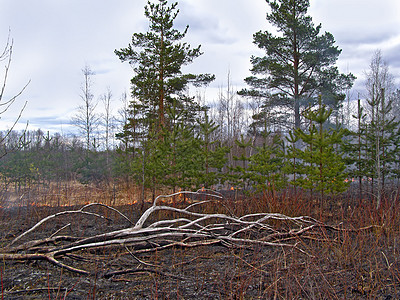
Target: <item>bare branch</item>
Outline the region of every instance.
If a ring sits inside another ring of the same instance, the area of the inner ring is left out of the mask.
[[[3,51],[0,55],[0,61],[5,61],[5,69],[2,83],[0,89],[0,115],[6,113],[14,103],[19,96],[23,93],[29,84],[30,80],[28,82],[20,91],[9,99],[5,101],[3,99],[7,83],[9,71],[11,66],[13,46],[13,41],[10,37],[10,30],[5,47]],[[0,144],[3,144],[3,143],[14,129],[17,124],[18,123],[27,104],[27,102],[25,102],[16,119],[13,123],[10,129],[7,130],[5,134],[0,141]],[[19,145],[14,146],[9,149],[5,144],[3,150],[0,154],[0,159],[5,156],[9,152],[15,150]]]
[[[114,271],[112,267],[105,269],[101,276],[107,278],[123,274],[142,273],[154,273],[173,278],[175,275],[158,270],[158,266],[147,262],[140,258],[141,254],[164,250],[176,247],[183,248],[218,245],[230,248],[247,249],[254,249],[254,246],[261,247],[275,247],[280,249],[289,248],[294,249],[305,255],[312,256],[299,247],[302,239],[313,239],[322,240],[326,238],[324,229],[340,232],[344,230],[323,224],[312,218],[306,216],[292,217],[277,213],[262,213],[250,214],[238,217],[221,213],[201,213],[192,211],[193,207],[201,208],[201,206],[213,203],[208,200],[189,205],[183,208],[179,208],[162,205],[158,206],[157,201],[163,198],[171,197],[185,193],[200,196],[205,194],[193,192],[180,192],[169,195],[158,196],[151,207],[144,212],[134,226],[114,231],[81,237],[56,235],[69,224],[63,227],[48,238],[27,242],[18,246],[12,246],[23,237],[35,230],[41,225],[61,216],[80,214],[105,219],[102,215],[86,211],[88,209],[95,206],[105,207],[117,213],[132,224],[126,216],[115,209],[103,204],[93,203],[84,206],[78,210],[60,212],[44,218],[35,225],[15,238],[8,246],[0,250],[0,259],[5,261],[10,260],[24,261],[29,260],[42,260],[75,273],[89,275],[94,275],[78,265],[67,265],[62,258],[82,263],[99,259],[97,253],[115,253],[114,249],[126,249],[125,255],[129,254],[139,265],[137,269],[118,268]],[[162,216],[175,215],[170,219],[166,217],[157,220],[153,214],[157,212],[163,212]],[[218,195],[206,194],[211,197],[222,198]],[[150,219],[154,221],[144,226]],[[359,230],[365,230],[370,228],[363,228]],[[145,268],[139,268],[140,264]]]
[[[56,218],[63,215],[74,214],[81,214],[98,217],[101,218],[106,219],[105,217],[97,214],[83,211],[82,210],[84,207],[77,211],[66,211],[57,213],[53,215],[51,215],[43,219],[36,224],[28,230],[23,233],[14,239],[8,246],[9,247],[14,244],[24,236],[33,231],[41,225],[46,222],[54,218]]]

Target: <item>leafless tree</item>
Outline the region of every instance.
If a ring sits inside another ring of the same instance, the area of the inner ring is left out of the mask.
[[[381,96],[385,96],[386,99],[389,99],[390,95],[394,93],[394,79],[393,75],[389,72],[389,68],[388,64],[384,60],[382,54],[380,50],[376,50],[371,60],[368,72],[366,72],[366,78],[367,98],[372,101],[378,105],[370,105],[367,109],[371,121],[374,121],[379,113],[379,107],[378,103]],[[381,95],[383,89],[386,95]]]
[[[396,118],[397,121],[400,121],[400,90],[399,88],[395,90],[391,96],[393,108],[393,114]]]
[[[102,101],[104,111],[101,117],[104,130],[105,146],[107,153],[110,149],[110,138],[112,134],[113,124],[112,105],[112,93],[110,88],[108,87],[106,92],[102,95],[100,97],[101,103]]]
[[[241,136],[246,134],[247,130],[247,116],[248,114],[242,100],[232,86],[231,81],[230,72],[228,72],[227,79],[227,84],[225,88],[220,88],[218,100],[212,116],[218,126],[218,140],[224,141],[227,146],[231,148],[235,146],[235,140],[239,139]],[[234,160],[235,151],[234,150],[229,153],[229,164],[232,165]]]
[[[380,50],[377,50],[373,56],[370,65],[369,70],[366,74],[367,79],[366,86],[368,95],[367,98],[367,109],[372,127],[373,132],[371,132],[374,138],[374,145],[371,146],[375,153],[373,158],[376,177],[376,192],[374,195],[377,201],[377,207],[379,208],[381,201],[385,177],[384,171],[385,167],[385,163],[384,159],[387,149],[384,141],[386,133],[384,127],[395,118],[391,115],[391,110],[390,97],[394,91],[394,84],[393,75],[389,72],[389,68],[385,61],[384,61]]]
[[[81,98],[83,103],[79,106],[78,106],[76,114],[72,118],[72,122],[81,132],[85,137],[85,141],[86,149],[89,150],[95,147],[94,142],[92,145],[92,141],[94,141],[94,132],[98,125],[100,119],[97,113],[96,114],[97,101],[94,100],[94,96],[92,93],[92,76],[95,74],[87,64],[82,70],[84,77],[84,81],[81,87]]]
[[[124,92],[123,92],[120,98],[120,101],[122,106],[118,111],[117,123],[118,123],[121,128],[118,129],[121,131],[122,131],[124,126],[128,123],[128,120],[130,116],[129,113],[129,109],[130,99],[129,99],[126,91]]]
[[[0,83],[0,117],[6,113],[15,102],[18,97],[22,94],[28,85],[30,81],[18,92],[13,96],[7,99],[5,99],[6,94],[5,93],[7,82],[9,72],[11,64],[13,47],[13,41],[10,37],[10,33],[9,33],[6,44],[3,50],[0,54],[0,63],[4,63],[4,72],[2,76],[2,83]],[[20,110],[18,115],[9,129],[4,132],[0,137],[0,158],[3,157],[10,151],[14,148],[19,146],[21,143],[17,143],[10,148],[6,144],[7,139],[12,132],[19,121],[26,106],[27,102],[25,102],[23,106]],[[22,138],[23,134],[19,137]]]
[[[242,102],[237,93],[233,88],[231,84],[230,72],[228,72],[227,83],[226,89],[224,92],[221,88],[219,98],[219,114],[220,124],[224,131],[229,142],[232,144],[234,140],[238,138],[243,133],[243,125],[245,117],[244,114],[244,107]]]

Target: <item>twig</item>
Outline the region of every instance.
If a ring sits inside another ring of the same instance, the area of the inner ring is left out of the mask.
[[[36,293],[40,293],[44,292],[47,293],[50,291],[57,292],[59,289],[59,287],[47,287],[45,288],[37,288],[31,289],[19,290],[7,292],[5,292],[5,295],[12,295],[25,294]],[[65,290],[67,290],[66,287]]]
[[[132,253],[126,245],[125,248],[128,252],[135,260],[141,264],[151,267],[157,267],[155,268],[159,267],[159,266],[148,263],[145,262],[141,260]]]
[[[139,269],[129,269],[111,272],[104,274],[104,278],[108,279],[114,276],[122,275],[127,274],[144,273],[154,273],[162,276],[169,277],[176,279],[183,280],[187,280],[185,279],[187,278],[168,273],[158,270],[151,269],[147,268],[143,268]]]
[[[9,247],[15,243],[23,237],[34,230],[41,225],[46,222],[52,219],[63,215],[74,214],[81,214],[98,217],[103,219],[107,219],[105,217],[94,213],[82,211],[83,210],[79,210],[77,211],[66,211],[57,213],[53,215],[51,215],[43,219],[37,223],[32,227],[28,230],[23,233],[14,239],[7,247]]]
[[[130,223],[132,226],[133,224],[133,222],[126,216],[118,210],[114,208],[104,204],[100,203],[90,203],[79,209],[82,210],[91,206],[101,206],[111,210],[117,213]]]
[[[234,255],[234,256],[243,262],[251,268],[268,276],[269,275],[270,275],[269,273],[265,271],[260,269],[249,263],[239,256],[235,254]]]
[[[68,227],[72,224],[70,223],[67,224],[59,229],[50,236],[50,238],[51,238],[57,235],[59,232]]]

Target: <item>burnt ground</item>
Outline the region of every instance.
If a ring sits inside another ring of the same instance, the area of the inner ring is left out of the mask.
[[[203,299],[400,299],[400,247],[397,223],[397,210],[391,207],[390,227],[383,226],[372,230],[338,232],[322,231],[320,235],[302,237],[297,243],[304,253],[292,248],[268,247],[256,247],[249,249],[229,249],[222,246],[204,246],[188,249],[176,248],[133,256],[124,248],[85,253],[86,257],[93,254],[94,260],[75,262],[66,258],[66,263],[76,264],[92,272],[91,276],[74,274],[44,261],[1,261],[1,299]],[[121,229],[129,226],[125,220],[108,212],[109,216],[113,221],[106,221],[90,218],[64,216],[43,226],[29,236],[28,240],[48,237],[68,222],[72,223],[65,233],[80,236]],[[66,207],[24,207],[0,209],[0,249],[15,237],[32,226],[43,217],[69,208]],[[365,226],[367,212],[359,208],[351,212],[354,222],[348,222],[347,226],[352,228]],[[131,218],[135,219],[138,215],[133,206],[118,207]],[[129,270],[130,273],[104,278],[108,270]]]

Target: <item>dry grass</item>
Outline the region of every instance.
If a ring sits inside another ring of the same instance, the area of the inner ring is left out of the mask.
[[[207,212],[230,212],[237,215],[259,212],[278,212],[291,216],[307,215],[318,219],[338,229],[321,228],[318,234],[299,236],[297,242],[306,254],[293,249],[273,248],[257,246],[250,249],[229,249],[219,246],[214,246],[186,249],[173,248],[162,252],[148,253],[139,257],[141,263],[136,260],[125,250],[104,250],[103,259],[88,263],[95,272],[113,264],[119,264],[125,268],[142,268],[142,272],[120,275],[108,279],[92,277],[81,277],[53,267],[43,262],[20,263],[1,263],[1,294],[4,299],[39,299],[43,298],[58,299],[78,299],[83,298],[98,299],[184,299],[196,297],[201,299],[400,299],[400,205],[398,199],[385,200],[379,211],[370,200],[353,198],[352,194],[330,200],[322,212],[318,201],[313,201],[305,194],[294,195],[292,191],[286,191],[278,196],[266,195],[262,197],[238,197],[227,199],[224,205],[210,205]],[[80,185],[76,183],[64,183],[26,189],[14,194],[13,209],[4,209],[11,204],[4,199],[0,210],[1,226],[0,246],[31,226],[41,218],[57,211],[63,210],[62,206],[76,207],[94,201],[117,207],[135,222],[138,217],[137,205],[133,204],[138,199],[140,191],[134,187],[110,186],[100,187]],[[101,224],[81,223],[74,230],[102,230]],[[121,227],[127,225],[119,222],[117,216],[109,215],[116,223],[107,226]],[[48,235],[53,229],[48,227],[37,233],[39,238]],[[286,224],[275,224],[284,228]],[[161,213],[157,218],[165,218]],[[149,204],[152,196],[148,196]]]

